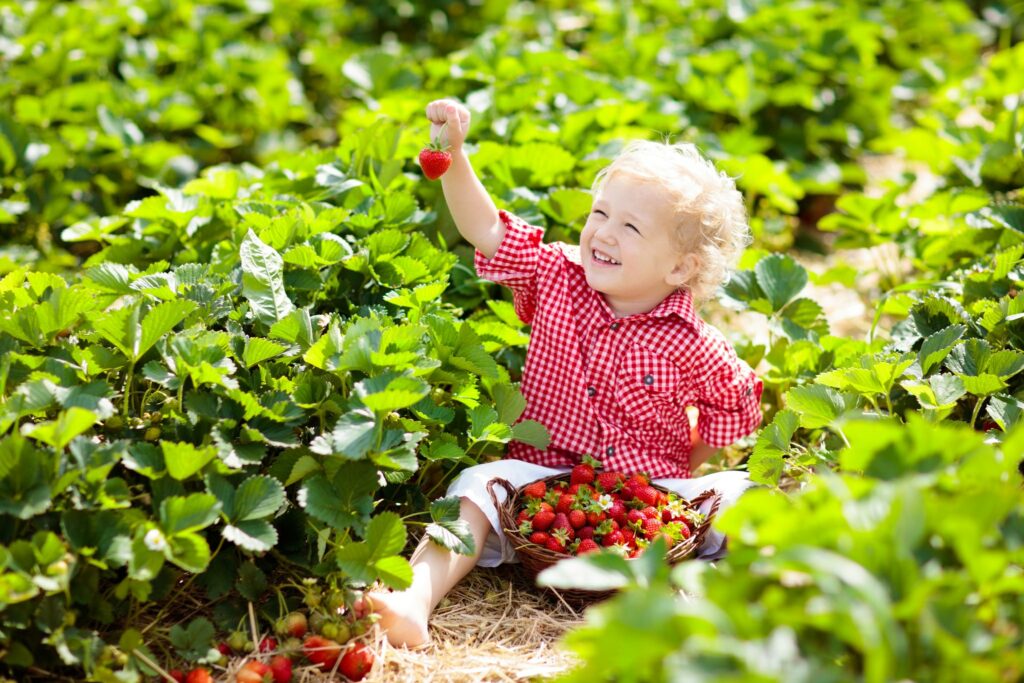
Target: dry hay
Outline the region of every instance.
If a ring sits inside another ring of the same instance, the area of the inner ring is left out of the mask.
[[[376,648],[379,657],[373,673],[365,679],[368,683],[397,682],[420,683],[470,683],[486,681],[522,681],[553,676],[570,669],[576,662],[573,655],[555,646],[562,635],[581,621],[581,615],[536,588],[518,565],[506,565],[493,569],[476,568],[453,589],[433,614],[430,624],[432,642],[425,647],[413,650],[391,647],[380,633]]]

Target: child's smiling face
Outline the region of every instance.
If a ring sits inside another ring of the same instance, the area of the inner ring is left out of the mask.
[[[673,234],[678,220],[667,192],[657,184],[620,172],[608,176],[595,197],[591,212],[581,234],[580,243],[581,258],[588,285],[603,294],[614,313],[621,317],[650,311],[675,290],[688,282],[696,262],[695,256],[681,253]]]

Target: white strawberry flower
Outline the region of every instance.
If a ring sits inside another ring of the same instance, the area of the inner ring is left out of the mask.
[[[688,509],[681,499],[676,499],[669,502],[665,507],[671,513],[673,517],[682,517],[687,513]]]
[[[598,506],[601,510],[606,511],[610,509],[614,505],[614,500],[612,496],[608,494],[602,494],[597,498],[596,502]]]
[[[160,530],[154,528],[147,532],[144,538],[144,543],[148,549],[154,552],[163,552],[167,547],[167,542],[165,537]]]

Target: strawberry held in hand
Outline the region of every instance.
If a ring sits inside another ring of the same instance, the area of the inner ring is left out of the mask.
[[[441,145],[439,136],[419,153],[419,162],[424,174],[428,179],[435,180],[441,177],[448,169],[452,162],[452,156],[447,147]]]

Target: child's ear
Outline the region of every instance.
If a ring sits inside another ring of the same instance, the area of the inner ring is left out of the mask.
[[[690,253],[681,256],[677,262],[676,266],[669,274],[666,279],[667,283],[672,286],[678,288],[689,284],[697,273],[699,268],[699,258],[694,254]]]

